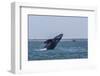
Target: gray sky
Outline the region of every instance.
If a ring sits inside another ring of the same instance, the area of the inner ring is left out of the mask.
[[[29,26],[28,31],[29,31],[28,33],[29,37],[27,38],[32,39],[45,39],[52,38],[61,33],[62,33],[64,34],[63,39],[78,38],[87,38],[88,36],[88,17],[84,17],[72,16],[65,16],[67,17],[59,16],[41,16],[29,15],[29,19],[28,22],[29,20],[28,28]]]

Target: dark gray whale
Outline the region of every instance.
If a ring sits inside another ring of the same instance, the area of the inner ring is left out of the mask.
[[[60,34],[58,35],[52,39],[49,39],[44,42],[46,45],[43,47],[46,48],[48,50],[54,49],[57,45],[60,40],[62,39],[63,35],[64,34]]]

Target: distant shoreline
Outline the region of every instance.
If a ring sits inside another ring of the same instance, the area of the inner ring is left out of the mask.
[[[74,38],[76,39],[72,38],[74,39],[61,39],[61,41],[74,41],[72,40],[79,41],[87,41],[88,39],[83,38],[85,39],[78,39]],[[44,41],[48,39],[46,39],[28,39],[28,41]]]

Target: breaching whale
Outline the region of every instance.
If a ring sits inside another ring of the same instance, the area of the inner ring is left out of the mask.
[[[63,36],[63,34],[60,34],[58,35],[52,39],[49,39],[43,42],[46,44],[44,47],[45,48],[48,50],[50,50],[54,49],[62,38]]]

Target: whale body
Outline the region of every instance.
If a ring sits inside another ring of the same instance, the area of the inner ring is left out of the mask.
[[[43,47],[47,49],[47,50],[51,50],[54,49],[62,38],[63,36],[63,34],[60,34],[55,37],[51,39],[49,39],[45,41],[44,42],[45,46]]]

